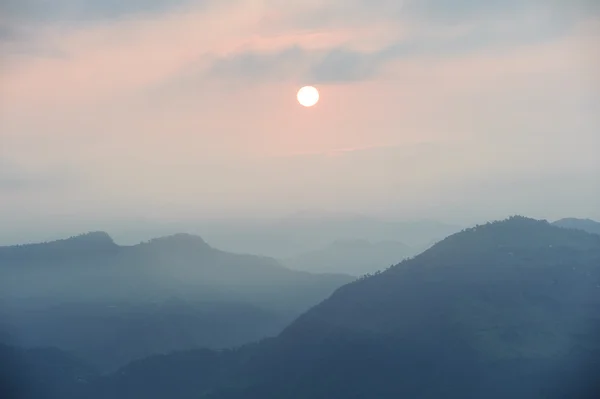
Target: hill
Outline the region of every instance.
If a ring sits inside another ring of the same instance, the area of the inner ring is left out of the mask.
[[[596,234],[600,235],[600,222],[589,219],[565,218],[553,222],[553,226],[554,225],[565,228],[576,229],[585,231],[589,233]]]
[[[337,290],[331,297],[302,315],[277,337],[232,351],[203,353],[194,352],[144,360],[91,385],[88,390],[98,398],[163,397],[168,393],[177,398],[250,399],[350,397],[354,398],[443,397],[480,398],[595,398],[599,392],[600,367],[600,237],[580,231],[559,228],[544,221],[515,217],[463,231],[447,238],[423,253],[373,276],[360,279]],[[198,371],[191,379],[190,372],[205,369],[213,370],[207,374]]]
[[[359,215],[322,212],[304,212],[281,219],[259,223],[213,225],[201,235],[219,247],[231,251],[264,254],[281,259],[287,259],[325,247],[336,241],[365,240],[373,242],[390,241],[400,242],[415,248],[426,248],[431,243],[442,239],[460,230],[459,226],[426,220],[408,221],[383,219]],[[392,263],[396,263],[401,259],[397,259]],[[384,264],[385,268],[391,264]]]
[[[273,259],[259,256],[234,254],[214,249],[196,235],[180,234],[156,239],[133,246],[117,246],[106,233],[96,232],[58,241],[0,248],[0,330],[11,337],[11,343],[27,347],[38,346],[53,346],[73,352],[85,360],[104,369],[110,369],[152,354],[201,347],[219,348],[237,345],[275,335],[296,316],[328,296],[338,287],[352,280],[348,275],[318,275],[286,269]]]
[[[317,250],[307,252],[291,258],[284,259],[280,262],[292,269],[323,273],[343,273],[358,276],[382,270],[403,259],[416,254],[416,250],[400,242],[392,241],[382,241],[374,242],[359,239],[355,240],[338,240],[327,246]]]

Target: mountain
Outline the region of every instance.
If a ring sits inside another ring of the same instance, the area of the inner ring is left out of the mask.
[[[416,250],[400,242],[390,241],[371,242],[367,240],[358,239],[354,240],[338,240],[327,246],[317,250],[307,252],[281,261],[285,265],[293,269],[314,272],[344,273],[358,276],[378,271],[398,262],[403,259],[416,254]]]
[[[286,269],[272,258],[224,252],[211,247],[200,237],[187,234],[178,234],[131,246],[119,246],[105,233],[96,232],[53,242],[7,247],[0,247],[0,332],[11,337],[10,343],[26,347],[51,346],[70,351],[95,366],[109,370],[133,360],[155,354],[200,347],[219,348],[239,345],[277,334],[299,314],[328,296],[337,288],[354,278],[343,275],[320,275]]]
[[[162,300],[175,296],[183,296],[195,299],[244,299],[254,303],[269,304],[269,295],[286,294],[287,299],[280,298],[287,305],[296,302],[297,307],[305,308],[307,303],[313,303],[312,293],[327,296],[333,288],[350,281],[350,277],[342,275],[318,275],[286,269],[274,259],[260,256],[235,254],[213,248],[197,236],[181,234],[155,239],[133,246],[117,246],[106,234],[92,233],[64,240],[47,243],[8,247],[0,247],[0,290],[2,298],[60,297],[62,301],[89,299],[114,300]]]
[[[553,226],[554,225],[565,228],[576,229],[585,231],[589,233],[596,234],[600,235],[600,222],[589,219],[565,218],[553,222]]]
[[[142,360],[88,386],[88,398],[164,397],[225,399],[326,398],[434,398],[438,397],[544,399],[565,398],[590,399],[600,396],[600,237],[582,231],[559,228],[543,221],[514,217],[507,220],[474,227],[450,236],[423,253],[373,276],[363,278],[339,288],[333,295],[298,318],[277,337],[237,349],[218,352],[193,351]]]
[[[430,244],[458,231],[462,227],[428,220],[407,221],[399,220],[389,220],[366,216],[343,213],[313,212],[302,212],[279,220],[240,224],[235,223],[215,225],[201,234],[218,247],[231,251],[264,254],[281,259],[287,259],[325,247],[336,241],[365,240],[373,242],[390,241],[401,242],[411,247],[424,249]],[[401,259],[397,259],[393,261],[396,263]]]
[[[517,316],[527,316],[520,307],[528,304],[537,313],[551,312],[553,317],[541,318],[535,322],[562,323],[555,311],[562,306],[565,318],[587,315],[586,311],[600,305],[600,237],[583,232],[566,230],[554,227],[544,221],[515,217],[505,221],[478,226],[448,237],[424,253],[370,278],[362,279],[339,289],[333,296],[302,316],[282,333],[283,336],[294,335],[307,336],[299,331],[308,329],[317,331],[335,329],[397,333],[406,328],[415,328],[421,323],[429,323],[433,326],[450,322],[473,323],[496,338],[503,330],[493,328],[493,324],[514,322]],[[497,304],[506,308],[498,314],[490,314],[485,310],[493,310]],[[563,307],[576,304],[582,307],[576,314]],[[531,342],[517,340],[506,344],[517,347]],[[399,312],[403,317],[390,317],[392,312]],[[532,319],[525,317],[521,321],[526,324]],[[476,317],[463,319],[470,315]]]
[[[82,257],[106,256],[117,252],[119,248],[108,234],[104,232],[90,232],[92,233],[83,234],[66,239],[57,240],[51,242],[0,247],[0,266],[8,266],[11,264],[20,264],[27,262],[43,263],[47,260],[53,261],[76,260]]]

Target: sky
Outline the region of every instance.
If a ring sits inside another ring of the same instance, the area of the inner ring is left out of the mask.
[[[600,3],[594,0],[343,0],[110,0],[7,0],[0,2],[0,221],[0,236],[74,221],[91,229],[102,222],[136,218],[162,221],[222,217],[274,217],[306,209],[363,213],[385,217],[420,218],[470,222],[521,214],[551,220],[567,216],[600,218]],[[320,89],[321,101],[311,109],[297,105],[296,91],[307,83]]]

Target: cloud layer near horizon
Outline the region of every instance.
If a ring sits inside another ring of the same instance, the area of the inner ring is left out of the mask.
[[[596,200],[600,193],[600,163],[597,156],[600,107],[600,8],[596,1],[529,1],[385,0],[297,0],[160,1],[104,2],[89,0],[10,0],[0,5],[0,182],[0,216],[33,226],[36,218],[77,212],[90,220],[134,214],[163,218],[185,215],[286,213],[305,208],[342,208],[350,211],[468,217],[475,206],[481,218],[523,213],[541,217],[600,216]],[[323,99],[314,109],[301,109],[295,102],[295,92],[301,84],[318,84]],[[557,187],[568,187],[573,196],[555,196]],[[506,192],[517,198],[511,207]],[[483,180],[490,188],[480,189]]]

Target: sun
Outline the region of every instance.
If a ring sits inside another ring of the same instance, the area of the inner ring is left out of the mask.
[[[310,107],[316,104],[319,100],[319,92],[315,87],[311,86],[304,86],[298,91],[297,96],[298,102],[305,107]]]

